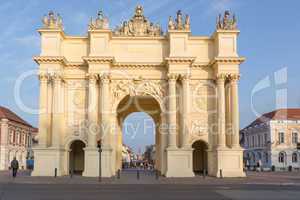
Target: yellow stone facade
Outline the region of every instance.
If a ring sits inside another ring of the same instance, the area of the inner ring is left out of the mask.
[[[133,17],[114,30],[109,28],[109,19],[100,11],[98,17],[90,22],[87,36],[70,36],[64,34],[61,17],[51,13],[43,19],[44,27],[38,30],[41,35],[41,54],[33,59],[39,64],[40,92],[40,105],[41,113],[39,119],[39,146],[35,150],[35,163],[34,176],[53,176],[56,168],[58,175],[66,175],[70,173],[72,163],[70,159],[75,151],[71,148],[73,141],[81,141],[84,147],[84,156],[80,158],[84,164],[82,176],[93,177],[99,176],[99,162],[101,166],[101,175],[105,177],[113,177],[121,166],[122,140],[122,127],[125,117],[132,112],[146,112],[153,118],[156,125],[156,169],[168,177],[194,177],[193,160],[198,158],[193,153],[192,144],[200,140],[207,145],[206,160],[208,174],[212,176],[235,177],[243,177],[243,152],[239,145],[239,124],[238,93],[239,65],[245,60],[237,53],[237,39],[239,32],[236,27],[236,19],[227,12],[218,21],[216,30],[212,36],[192,36],[190,29],[190,16],[178,11],[175,21],[170,16],[167,33],[163,33],[161,27],[152,23],[144,16],[142,7],[138,6]],[[102,149],[100,163],[97,144],[100,139]]]

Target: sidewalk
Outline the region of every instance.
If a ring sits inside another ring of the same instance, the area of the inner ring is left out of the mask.
[[[74,176],[71,178],[68,176],[53,178],[55,177],[31,177],[30,172],[26,171],[21,171],[16,179],[13,179],[10,172],[6,171],[0,171],[0,183],[15,183],[38,184],[186,184],[209,185],[219,185],[242,184],[251,184],[258,185],[262,184],[267,185],[295,185],[300,186],[300,172],[247,172],[248,176],[245,178],[223,178],[223,179],[212,177],[206,177],[198,176],[191,178],[170,178],[160,177],[157,180],[154,173],[152,173],[141,171],[139,180],[137,179],[137,175],[135,170],[129,171],[122,172],[119,180],[117,177],[109,178],[102,178],[102,182],[100,183],[97,178],[90,178],[78,176]]]

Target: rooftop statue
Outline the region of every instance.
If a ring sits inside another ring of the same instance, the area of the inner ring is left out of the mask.
[[[234,14],[231,18],[231,15],[229,11],[225,11],[223,18],[222,20],[222,16],[220,13],[217,19],[217,30],[236,30],[237,28],[237,20]]]
[[[190,29],[190,17],[189,15],[185,15],[185,20],[183,20],[183,15],[181,10],[178,10],[177,12],[177,16],[174,23],[172,16],[169,17],[168,28],[170,30],[176,30],[189,31]]]
[[[175,26],[172,16],[169,17],[168,28],[170,30],[175,30]]]
[[[48,13],[49,14],[44,16],[42,21],[43,23],[44,28],[53,29],[55,29],[60,28],[58,29],[63,29],[63,24],[61,16],[59,14],[55,15],[53,11],[51,11]]]
[[[134,16],[129,21],[125,21],[120,25],[122,26],[117,26],[115,30],[114,31],[114,35],[121,36],[159,36],[163,35],[163,33],[160,25],[159,24],[155,24],[151,22],[144,16],[144,12],[143,7],[139,5],[139,6],[136,7]]]
[[[103,11],[99,11],[98,14],[98,16],[95,21],[94,19],[93,21],[92,17],[89,25],[89,29],[91,30],[102,29],[109,29],[109,20],[105,15],[104,17]]]

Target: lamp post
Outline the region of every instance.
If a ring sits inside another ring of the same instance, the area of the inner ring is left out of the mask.
[[[97,144],[99,155],[99,174],[98,181],[101,182],[102,180],[102,175],[101,160],[101,155],[102,151],[101,144],[101,140],[97,142]]]

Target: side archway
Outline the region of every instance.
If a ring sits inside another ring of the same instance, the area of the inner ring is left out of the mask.
[[[207,173],[208,167],[208,160],[207,151],[208,147],[207,143],[201,140],[197,140],[192,144],[193,152],[193,169],[195,173],[195,174],[199,174],[204,172],[205,170]]]
[[[84,160],[85,162],[84,153],[85,143],[80,140],[74,140],[70,145],[69,165],[70,171],[74,174],[82,175],[82,174],[84,170]]]

